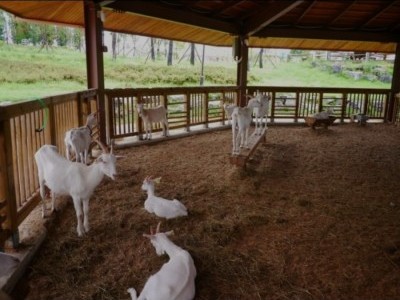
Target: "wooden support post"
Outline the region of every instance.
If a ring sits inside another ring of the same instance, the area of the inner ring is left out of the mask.
[[[395,122],[396,115],[394,113],[394,107],[396,100],[396,94],[400,92],[400,43],[397,43],[396,48],[395,58],[393,71],[392,78],[391,89],[391,93],[389,101],[388,114],[388,118],[387,118],[389,122]]]
[[[86,45],[87,69],[88,85],[89,89],[94,88],[98,88],[98,95],[97,104],[99,115],[99,138],[102,143],[107,143],[106,124],[106,109],[104,87],[104,68],[103,57],[102,16],[102,12],[100,6],[92,0],[85,0],[84,3],[85,37]]]
[[[247,102],[246,96],[247,82],[248,58],[248,48],[246,44],[246,36],[240,36],[235,39],[234,50],[234,58],[237,62],[237,85],[239,89],[239,106],[243,107],[246,106]]]

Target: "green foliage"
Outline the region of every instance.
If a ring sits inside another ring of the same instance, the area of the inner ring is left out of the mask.
[[[5,18],[3,14],[2,14],[0,10],[0,40],[4,40],[4,36],[5,22]]]

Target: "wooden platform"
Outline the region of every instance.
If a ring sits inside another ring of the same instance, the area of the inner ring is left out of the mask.
[[[264,143],[266,142],[266,137],[267,129],[264,129],[261,134],[262,135],[257,135],[254,133],[250,136],[249,137],[249,149],[241,149],[240,154],[231,155],[230,158],[230,163],[235,165],[239,167],[245,167],[248,160],[261,142]]]
[[[324,126],[322,127],[327,128],[333,124],[336,119],[337,118],[333,116],[329,116],[329,119],[317,119],[313,117],[305,117],[305,121],[307,125],[311,127],[313,129],[315,129],[315,127],[319,127]]]

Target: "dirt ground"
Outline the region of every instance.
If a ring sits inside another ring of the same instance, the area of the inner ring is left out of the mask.
[[[118,176],[115,181],[105,178],[90,200],[90,219],[91,231],[83,238],[77,238],[75,212],[71,203],[59,212],[37,257],[32,264],[24,282],[29,290],[25,299],[129,299],[126,289],[133,286],[140,292],[149,276],[159,270],[168,257],[158,257],[148,240],[141,236],[161,220],[143,209],[143,205],[146,195],[141,189],[142,180],[149,175],[163,177],[156,189],[156,194],[168,199],[177,198],[187,206],[190,216],[171,220],[162,220],[161,230],[174,230],[173,242],[191,252],[197,269],[196,299],[400,299],[400,128],[383,124],[369,124],[364,127],[352,123],[313,130],[304,126],[270,126],[267,135],[267,142],[259,146],[246,171],[241,170],[230,164],[231,131],[225,130],[149,145],[116,150],[116,154],[126,156],[118,160]]]

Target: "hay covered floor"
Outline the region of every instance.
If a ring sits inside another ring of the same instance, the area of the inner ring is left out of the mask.
[[[369,124],[363,128],[353,123],[313,131],[307,127],[269,127],[266,144],[260,145],[246,171],[242,171],[229,164],[231,132],[227,130],[189,137],[157,144],[117,150],[117,154],[126,156],[118,161],[119,176],[114,182],[107,178],[97,189],[90,203],[90,219],[91,231],[83,238],[77,238],[75,212],[71,203],[59,214],[50,228],[48,236],[26,277],[26,283],[29,288],[27,299],[129,299],[126,289],[133,286],[140,292],[148,277],[157,271],[166,260],[166,256],[158,257],[150,243],[142,235],[161,220],[143,210],[143,205],[146,195],[141,189],[142,180],[148,175],[162,176],[161,184],[156,187],[156,194],[170,199],[179,198],[188,208],[190,216],[162,222],[161,230],[174,230],[173,242],[191,252],[197,268],[196,299],[400,299],[400,128],[382,124]]]

